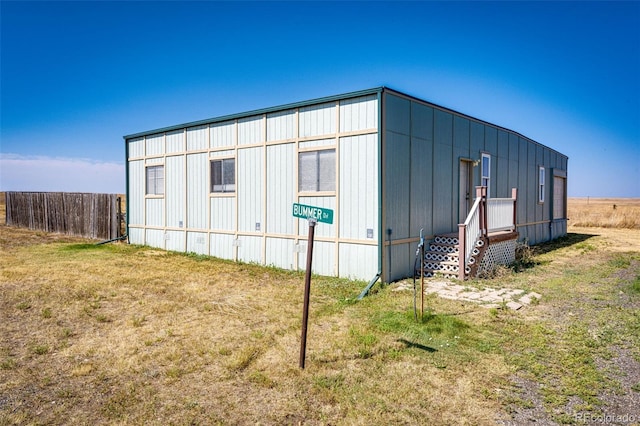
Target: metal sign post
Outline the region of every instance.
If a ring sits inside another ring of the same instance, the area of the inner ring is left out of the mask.
[[[308,242],[307,249],[306,270],[305,279],[304,300],[303,304],[302,327],[299,368],[305,369],[306,347],[308,320],[310,292],[311,271],[314,237],[316,220],[310,217],[309,221]]]
[[[305,369],[306,346],[308,322],[310,288],[313,250],[315,227],[316,223],[320,222],[329,224],[333,224],[333,210],[324,208],[295,203],[292,205],[292,213],[294,217],[307,219],[309,222],[305,282],[303,310],[300,355],[300,360],[299,365],[301,369]]]

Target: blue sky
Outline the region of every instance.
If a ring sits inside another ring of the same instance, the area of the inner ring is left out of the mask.
[[[0,190],[124,192],[124,135],[171,125],[383,85],[516,131],[569,156],[568,196],[640,197],[640,2],[161,2],[0,2],[0,84]]]

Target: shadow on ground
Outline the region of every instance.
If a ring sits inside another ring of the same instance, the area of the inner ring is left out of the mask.
[[[588,234],[572,233],[568,233],[567,235],[545,243],[538,244],[532,247],[536,254],[543,254],[555,251],[556,250],[572,246],[578,244],[598,235],[599,234]]]

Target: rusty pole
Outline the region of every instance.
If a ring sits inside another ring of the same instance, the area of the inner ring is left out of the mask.
[[[308,242],[307,249],[306,270],[305,279],[304,300],[303,307],[302,328],[299,367],[305,369],[306,347],[309,305],[310,291],[311,271],[314,237],[316,221],[317,220],[309,218]]]
[[[425,249],[424,244],[422,244],[421,247],[421,252],[420,256],[421,256],[420,262],[421,266],[421,286],[420,284],[421,292],[421,321],[423,320],[424,314],[424,269]]]

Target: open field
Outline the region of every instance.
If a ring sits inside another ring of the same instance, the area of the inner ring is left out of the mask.
[[[568,199],[567,206],[567,213],[570,225],[581,227],[598,227],[613,228],[640,229],[640,198],[583,198],[573,197]]]
[[[354,299],[366,283],[323,277],[313,278],[306,369],[298,369],[303,274],[117,243],[97,246],[92,241],[0,226],[0,424],[409,424],[460,425],[511,424],[585,424],[582,420],[605,414],[640,418],[640,230],[571,227],[569,237],[535,248],[518,264],[519,274],[507,269],[496,279],[466,282],[471,287],[521,288],[543,294],[540,302],[517,311],[481,308],[471,303],[428,298],[425,320],[414,322],[412,292],[376,285],[372,295],[359,302]]]

